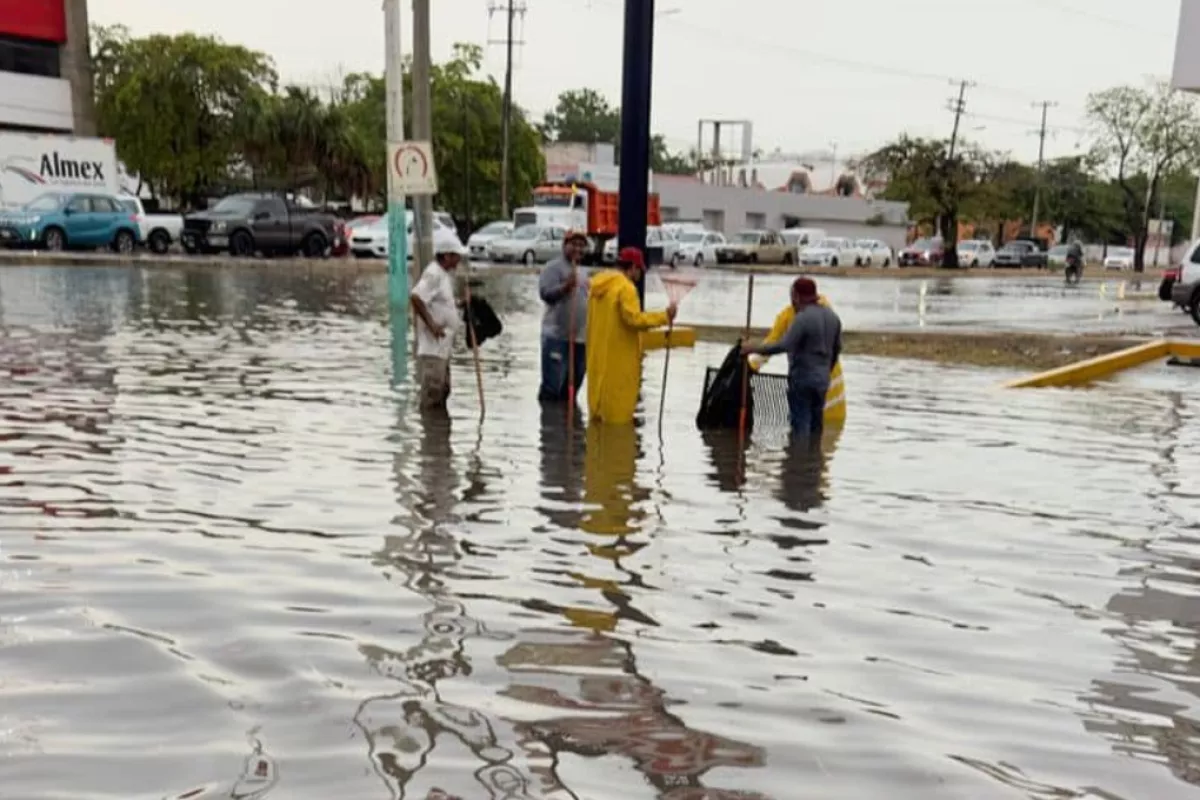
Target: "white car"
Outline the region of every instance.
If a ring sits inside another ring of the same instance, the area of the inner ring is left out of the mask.
[[[1110,247],[1108,251],[1103,263],[1105,270],[1132,270],[1134,262],[1134,249],[1126,247]]]
[[[996,252],[991,242],[987,240],[968,240],[957,243],[957,259],[960,267],[978,267],[989,268],[994,266]]]
[[[183,216],[168,214],[146,214],[141,198],[125,194],[113,197],[113,199],[136,215],[140,231],[140,241],[154,254],[165,254],[174,242],[178,242],[184,226]]]
[[[704,265],[717,263],[716,248],[726,243],[724,236],[717,232],[688,230],[679,234],[679,263],[687,263],[699,267]]]
[[[501,263],[509,262],[522,263],[529,266],[550,261],[561,254],[567,229],[561,226],[538,226],[528,225],[519,227],[508,237],[493,240],[488,245],[488,257],[491,261]]]
[[[389,224],[388,217],[386,214],[365,225],[359,225],[352,228],[349,234],[349,243],[352,254],[359,258],[387,258],[389,253]],[[445,227],[435,219],[434,230],[434,242],[439,242],[445,239],[451,239],[461,246],[456,233],[452,230]],[[408,241],[407,254],[408,261],[413,258],[416,245],[413,236],[413,222],[412,211],[408,214],[407,237]]]
[[[646,248],[662,247],[662,263],[674,266],[680,262],[680,251],[681,243],[676,239],[664,233],[660,227],[648,227],[646,235]],[[613,237],[606,241],[602,251],[602,259],[605,264],[615,264],[618,250],[618,237]]]
[[[891,247],[881,240],[869,239],[859,239],[855,243],[860,255],[855,265],[871,267],[886,267],[891,266],[894,257]]]
[[[474,260],[486,260],[488,256],[488,247],[493,241],[511,237],[514,231],[514,223],[502,220],[489,223],[472,234],[469,238],[467,244],[470,256]]]
[[[857,248],[850,240],[838,237],[824,239],[811,246],[802,249],[800,256],[800,265],[813,266],[847,266],[855,264],[860,258],[860,254]]]

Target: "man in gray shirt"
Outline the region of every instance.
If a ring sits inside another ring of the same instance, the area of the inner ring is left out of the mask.
[[[788,359],[788,400],[790,421],[794,432],[802,435],[819,436],[822,430],[826,395],[829,389],[831,372],[840,355],[842,326],[840,319],[832,310],[819,304],[816,284],[812,279],[800,277],[793,284],[791,294],[792,304],[796,311],[795,319],[783,337],[774,343],[753,347],[747,344],[742,347],[745,354],[774,355],[786,352]]]
[[[562,256],[548,263],[541,272],[539,283],[539,295],[545,306],[541,332],[541,383],[537,399],[543,403],[567,403],[573,394],[577,394],[583,381],[586,368],[587,301],[590,283],[586,275],[580,274],[578,266],[587,249],[589,242],[585,234],[579,231],[570,231],[564,240]],[[574,384],[569,387],[572,355],[571,344],[573,338]]]

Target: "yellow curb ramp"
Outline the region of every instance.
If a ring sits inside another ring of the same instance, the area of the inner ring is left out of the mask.
[[[1200,343],[1171,340],[1156,340],[1115,352],[1099,356],[1026,377],[1016,379],[1004,384],[1005,388],[1029,388],[1083,385],[1141,365],[1148,362],[1173,356],[1183,359],[1200,359]]]
[[[641,333],[641,342],[644,351],[665,349],[668,345],[668,331],[664,328],[659,328]],[[697,331],[690,327],[674,327],[670,332],[670,341],[669,345],[671,348],[694,347],[697,340]]]

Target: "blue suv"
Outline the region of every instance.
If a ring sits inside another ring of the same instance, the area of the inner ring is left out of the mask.
[[[139,217],[114,196],[96,193],[49,193],[39,197],[17,210],[0,213],[0,245],[8,247],[36,247],[52,251],[109,247],[118,253],[131,254],[140,242]]]

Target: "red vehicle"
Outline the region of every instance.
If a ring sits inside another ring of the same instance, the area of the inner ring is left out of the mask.
[[[1172,299],[1172,291],[1176,282],[1179,280],[1181,272],[1181,266],[1177,265],[1163,271],[1158,293],[1159,299],[1165,302],[1170,302]]]
[[[897,262],[899,267],[914,266],[941,266],[944,250],[943,239],[939,237],[927,237],[918,239],[898,253]]]

